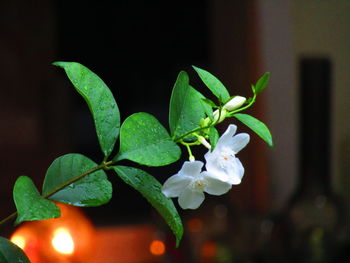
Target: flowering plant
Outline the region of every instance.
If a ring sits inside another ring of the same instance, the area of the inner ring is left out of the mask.
[[[132,114],[121,123],[118,106],[110,90],[99,77],[85,66],[74,62],[55,62],[54,65],[63,68],[74,87],[87,103],[93,118],[99,145],[105,158],[98,164],[82,154],[70,153],[56,158],[46,171],[41,194],[28,176],[18,176],[13,189],[13,197],[17,211],[0,222],[0,225],[15,218],[15,225],[25,221],[41,220],[60,217],[60,210],[52,200],[81,207],[99,206],[109,202],[112,196],[112,186],[105,171],[111,170],[125,182],[144,196],[163,218],[175,235],[178,247],[183,234],[183,226],[176,206],[170,198],[178,197],[181,209],[197,209],[204,200],[204,192],[214,195],[226,194],[232,186],[240,183],[244,173],[243,165],[235,155],[249,142],[249,135],[245,133],[235,134],[237,127],[231,123],[224,134],[220,136],[216,126],[227,118],[233,117],[249,127],[272,147],[272,138],[268,128],[262,122],[251,116],[240,112],[253,105],[258,94],[267,86],[270,74],[266,73],[252,87],[252,97],[247,99],[240,96],[231,96],[222,83],[210,73],[197,67],[192,67],[216,98],[217,103],[205,97],[189,84],[189,75],[184,71],[180,72],[174,85],[170,101],[169,116],[170,133],[153,115],[143,112]],[[158,167],[173,163],[180,159],[182,151],[181,145],[187,152],[189,161],[185,161],[178,173],[168,178],[162,187],[158,180],[147,172],[138,168],[120,165],[120,160],[129,160],[141,165]],[[14,262],[20,259],[24,262],[29,262],[21,250],[4,238],[0,238],[0,262]],[[209,149],[204,157],[206,170],[202,171],[204,164],[201,160],[197,160],[192,153],[192,147],[201,145]],[[116,154],[112,153],[119,140],[119,148]]]

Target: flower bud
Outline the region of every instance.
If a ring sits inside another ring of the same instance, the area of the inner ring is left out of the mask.
[[[201,127],[205,127],[209,125],[210,121],[210,120],[208,117],[204,119],[203,117],[200,121],[200,125]]]
[[[221,111],[217,110],[216,110],[213,112],[214,122],[221,123],[226,117],[227,110],[224,107]]]
[[[211,149],[211,146],[209,142],[205,140],[207,139],[203,138],[205,137],[199,136],[198,139],[200,143],[206,147],[206,148]]]
[[[239,108],[245,103],[246,99],[245,97],[239,96],[235,96],[223,106],[223,109],[226,109],[228,111],[232,111]]]

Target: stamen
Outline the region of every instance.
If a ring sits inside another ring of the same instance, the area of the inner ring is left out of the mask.
[[[199,181],[196,181],[195,183],[196,187],[200,188],[204,186],[203,182]]]
[[[201,180],[197,180],[193,182],[193,186],[196,190],[200,190],[201,191],[205,188],[206,184],[206,181],[202,179]]]

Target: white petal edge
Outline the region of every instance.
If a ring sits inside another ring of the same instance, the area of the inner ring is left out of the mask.
[[[232,137],[235,133],[237,129],[237,126],[233,124],[230,124],[226,130],[221,136],[218,141],[214,150],[218,148],[224,147],[229,143],[232,138]]]
[[[225,182],[230,182],[230,175],[223,169],[215,164],[215,162],[207,162],[206,167],[207,172],[209,172],[212,176],[212,177],[217,179],[218,180]]]
[[[242,178],[244,174],[244,168],[242,164],[238,158],[235,158],[234,162],[235,162],[234,168],[231,173],[230,173],[228,182],[233,185],[237,185],[241,183]]]
[[[234,152],[236,154],[241,150],[249,143],[250,139],[250,138],[249,134],[245,133],[240,133],[236,135],[227,143],[227,146],[231,148]]]
[[[206,161],[206,167],[209,161],[210,162],[214,162],[217,157],[215,156],[217,156],[217,152],[220,152],[215,150],[212,152],[210,152],[210,149],[204,156],[204,157]],[[216,147],[215,149],[217,149]]]
[[[230,183],[222,181],[213,176],[209,173],[208,172],[204,172],[202,173],[206,175],[207,186],[204,189],[205,192],[209,194],[219,196],[217,195],[222,195],[226,193],[230,190],[232,186]]]
[[[194,176],[199,175],[201,171],[204,164],[202,161],[185,161],[180,171],[179,170],[179,174],[183,174],[187,176]]]
[[[203,192],[191,191],[189,188],[185,189],[179,197],[178,200],[179,204],[182,209],[196,209],[201,205],[205,198],[205,196]]]
[[[191,182],[191,178],[190,177],[178,174],[177,174],[168,178],[163,185],[162,190],[162,192],[165,196],[170,197],[178,197],[183,191],[185,186],[186,186]]]
[[[245,171],[243,166],[240,160],[239,159],[239,158],[234,159],[236,160],[237,166],[238,171],[237,171],[240,178],[241,179],[243,178],[244,172]]]

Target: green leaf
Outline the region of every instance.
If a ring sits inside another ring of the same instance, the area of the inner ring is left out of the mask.
[[[212,100],[205,98],[204,98],[201,100],[212,108],[218,108],[216,109],[221,108],[215,104]]]
[[[204,96],[192,87],[189,85],[189,81],[187,73],[182,70],[179,74],[174,86],[173,89],[170,101],[169,118],[169,123],[171,134],[174,138],[180,137],[193,130],[199,127],[201,118],[205,117],[205,111],[210,112],[210,107],[203,102]]]
[[[101,149],[105,156],[109,156],[113,149],[119,134],[120,124],[120,116],[118,107],[114,98],[111,92],[105,83],[97,75],[81,64],[74,62],[55,62],[54,65],[62,67],[65,71],[70,80],[78,92],[86,101],[93,116],[98,139]]]
[[[240,121],[251,129],[258,135],[271,147],[273,146],[273,143],[272,136],[268,128],[264,123],[252,116],[247,114],[238,113],[233,115],[235,117]]]
[[[16,180],[13,191],[13,196],[14,200],[17,210],[17,218],[14,224],[18,224],[24,221],[30,221],[48,219],[52,218],[56,218],[60,216],[60,211],[58,207],[52,202],[42,197],[35,186],[33,182],[29,177],[25,176],[21,176]]]
[[[256,94],[257,95],[263,91],[265,89],[269,82],[269,78],[270,76],[269,72],[266,72],[257,82],[255,85],[254,87],[253,85],[253,90]]]
[[[167,131],[153,115],[141,112],[133,114],[126,119],[122,125],[120,136],[120,150],[116,157],[112,160],[116,161],[126,159],[145,165],[152,166],[163,166],[177,161],[180,157],[181,151],[177,144],[174,143]]]
[[[229,93],[224,85],[213,75],[207,71],[194,66],[193,67],[194,69],[197,73],[206,86],[207,86],[218,99],[223,104],[228,101],[230,97]]]
[[[219,140],[220,135],[219,134],[217,130],[214,126],[211,126],[209,130],[209,141],[210,139],[211,149],[209,150],[213,151],[214,150],[218,140]]]
[[[47,170],[43,185],[43,196],[49,196],[49,199],[58,201],[60,202],[82,207],[95,206],[99,206],[108,202],[112,196],[112,186],[103,170],[97,170],[98,165],[88,158],[80,154],[75,154],[67,154],[57,158]],[[63,189],[53,194],[52,193],[62,186],[66,186]],[[84,176],[88,171],[92,171],[96,170],[88,175]]]
[[[210,120],[212,120],[214,119],[213,114],[213,109],[211,108],[219,108],[217,105],[216,107],[215,103],[210,100],[206,98],[201,94],[202,96],[201,102],[202,108],[203,108],[206,115],[208,116]],[[213,103],[214,105],[212,105]]]
[[[0,237],[0,262],[3,263],[30,263],[29,259],[21,249],[13,243],[9,241],[9,240],[2,237]]]
[[[167,198],[161,191],[161,185],[154,177],[142,170],[130,167],[122,166],[114,166],[113,168],[121,179],[126,183],[142,194],[148,201],[161,215],[169,226],[173,232],[177,240],[176,244],[178,246],[183,234],[183,228],[182,224],[181,219],[171,199]]]

